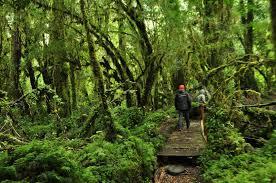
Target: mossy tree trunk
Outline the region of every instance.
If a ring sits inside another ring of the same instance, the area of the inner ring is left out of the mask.
[[[274,47],[274,56],[276,60],[276,1],[274,0],[270,0],[270,6],[271,10],[270,8],[271,16],[272,32],[272,40]]]
[[[250,61],[252,60],[253,48],[254,40],[253,29],[254,11],[253,13],[254,5],[254,0],[247,0],[246,11],[245,9],[243,0],[241,0],[240,3],[242,10],[243,8],[242,14],[246,14],[244,15],[242,15],[241,18],[242,23],[245,27],[244,38],[244,43],[245,57],[245,61],[251,62]],[[243,75],[240,80],[241,89],[245,89],[244,90],[248,89],[252,89],[258,91],[259,91],[257,83],[255,78],[254,71],[252,68],[248,68]]]
[[[12,61],[10,76],[11,82],[10,89],[8,93],[11,98],[16,99],[20,98],[21,95],[22,97],[22,91],[20,87],[20,72],[21,74],[20,65],[21,65],[22,45],[20,37],[19,23],[20,21],[20,12],[16,12],[18,11],[16,9],[14,15],[15,16],[13,24],[12,37],[11,41],[12,49],[11,53],[12,53],[11,57]]]
[[[205,14],[203,26],[203,32],[205,36],[205,44],[208,45],[212,44],[212,45],[209,51],[207,61],[206,61],[209,66],[209,67],[213,68],[219,66],[218,55],[218,50],[215,46],[219,39],[218,36],[218,34],[214,33],[218,30],[216,17],[217,15],[217,7],[219,4],[218,0],[204,0],[204,14]]]
[[[106,137],[107,140],[112,141],[114,140],[116,135],[114,123],[111,115],[107,101],[107,98],[105,94],[105,89],[102,71],[101,70],[100,65],[97,59],[95,51],[95,46],[93,38],[91,35],[89,30],[90,30],[88,21],[87,16],[85,10],[85,4],[84,0],[80,0],[80,7],[82,15],[83,20],[83,24],[86,32],[86,39],[88,44],[89,56],[94,78],[95,78],[96,82],[95,86],[97,86],[97,91],[100,98],[104,117],[105,117]]]
[[[202,59],[206,59],[206,65],[208,69],[212,69],[218,67],[223,63],[224,55],[226,55],[228,51],[226,40],[227,35],[226,30],[229,26],[229,21],[228,21],[230,14],[226,11],[229,11],[230,7],[222,1],[218,0],[203,0],[204,8],[203,26],[204,44],[206,45],[207,57],[203,55]],[[221,82],[215,79],[209,80],[203,80],[202,83],[204,85],[212,84],[216,87],[219,87],[221,84]],[[217,77],[224,78],[223,72],[219,72]]]
[[[124,18],[120,18],[118,21],[118,29],[119,33],[118,35],[119,45],[119,49],[121,52],[122,57],[126,60],[126,50],[125,37],[123,33],[124,29],[125,29],[124,22]],[[126,101],[127,107],[131,107],[132,105],[132,98],[130,90],[131,89],[130,80],[129,78],[128,80],[123,82],[124,88],[123,86],[125,93],[126,91]],[[122,64],[125,72],[127,69],[127,64],[128,63],[124,62]]]
[[[43,63],[41,67],[41,73],[43,77],[43,80],[46,85],[52,85],[53,80],[51,76],[51,70],[53,69],[50,69],[51,64],[50,61],[49,56],[46,54],[49,47],[46,42],[46,37],[47,36],[43,35],[43,54],[42,58],[44,62]],[[53,108],[50,101],[51,97],[51,96],[47,91],[46,96],[46,101],[47,113],[50,114],[52,112]]]
[[[144,66],[145,66],[143,75],[143,79],[140,79],[136,87],[137,102],[139,107],[147,107],[149,103],[151,92],[153,88],[156,77],[159,71],[161,62],[164,56],[160,55],[154,54],[153,46],[146,28],[145,20],[143,16],[143,7],[140,1],[138,0],[136,2],[137,5],[127,4],[121,0],[115,0],[118,5],[124,12],[129,20],[132,24],[135,31],[134,31],[139,37],[139,43],[141,56],[144,62]],[[140,90],[139,85],[143,89],[140,95]]]
[[[7,25],[6,24],[5,16],[2,14],[0,14],[0,46],[0,60],[4,60],[5,54],[5,48],[4,44],[5,40],[5,29]],[[0,83],[0,90],[7,91],[7,82],[6,82],[9,77],[3,77],[7,75],[8,75],[9,71],[10,70],[6,69],[8,65],[8,63],[1,62],[0,65],[1,72]]]
[[[274,0],[270,0],[270,6],[271,16],[272,32],[272,42],[274,46],[274,58],[276,61],[276,1]],[[272,67],[272,76],[274,75],[275,77],[276,73],[276,67]]]
[[[30,51],[30,49],[32,42],[31,37],[32,33],[30,29],[30,25],[28,21],[28,20],[25,19],[24,24],[25,41],[24,44],[25,49],[24,56],[26,62],[27,68],[27,76],[29,76],[30,82],[32,89],[36,89],[37,87],[35,75],[35,70],[34,72],[32,61],[29,55]]]
[[[70,96],[68,80],[69,67],[67,63],[65,61],[66,57],[65,42],[65,29],[64,25],[65,21],[64,19],[64,15],[61,11],[55,10],[54,9],[53,14],[54,17],[51,26],[50,42],[52,50],[52,58],[53,74],[52,72],[53,80],[53,84],[57,94],[62,100],[62,104],[61,111],[58,113],[63,117],[64,117],[70,114],[71,110],[70,109]],[[53,8],[54,7],[57,9],[64,9],[64,0],[55,0],[53,4]]]
[[[76,109],[77,105],[77,94],[76,87],[76,83],[75,79],[76,81],[75,72],[75,67],[73,63],[70,63],[70,76],[71,90],[72,100],[71,104],[71,108],[72,110]]]

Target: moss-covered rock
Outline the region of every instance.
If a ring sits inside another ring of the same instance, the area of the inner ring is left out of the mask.
[[[268,139],[270,138],[274,128],[275,130],[276,128],[276,111],[269,110],[261,108],[243,108],[242,110],[236,109],[232,110],[231,118],[235,125],[247,140],[258,146],[264,144],[265,140],[263,139]]]

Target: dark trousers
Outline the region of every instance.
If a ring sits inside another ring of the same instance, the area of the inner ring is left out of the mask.
[[[184,115],[186,123],[187,130],[190,126],[189,114],[189,110],[185,110],[185,111],[180,110],[178,111],[179,115],[178,126],[179,129],[182,128],[183,124],[182,123],[183,115]]]

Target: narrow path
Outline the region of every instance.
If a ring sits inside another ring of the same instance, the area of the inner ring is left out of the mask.
[[[197,163],[197,158],[202,152],[206,145],[204,139],[201,134],[200,124],[198,120],[191,120],[191,126],[189,130],[185,129],[182,131],[176,131],[177,119],[170,119],[163,123],[160,128],[160,132],[167,137],[167,142],[158,154],[159,168],[155,171],[154,182],[157,183],[198,183],[202,182],[200,175],[200,167]]]
[[[191,123],[189,130],[184,128],[182,131],[174,131],[170,134],[166,136],[169,136],[167,141],[165,145],[162,149],[158,154],[158,156],[163,156],[167,157],[171,156],[186,157],[191,157],[198,156],[201,154],[205,147],[205,141],[201,133],[200,122],[197,120],[192,120]],[[173,124],[174,124],[178,123],[174,119]]]

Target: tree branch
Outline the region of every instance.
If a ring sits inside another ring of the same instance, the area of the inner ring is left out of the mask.
[[[247,105],[233,106],[237,108],[250,107],[264,107],[269,106],[276,105],[276,101],[272,101],[272,102],[261,104]]]
[[[242,60],[249,55],[247,54],[242,57],[234,60],[229,63],[225,64],[210,70],[203,80],[204,81],[208,80],[209,78],[213,76],[220,71],[227,67],[233,66],[235,65],[239,65],[244,64],[249,66],[247,67],[255,67],[260,65],[269,64],[274,64],[275,66],[275,60],[268,59],[264,59],[264,60],[260,62],[261,61],[245,62],[240,60]],[[260,57],[256,55],[253,55],[249,54],[253,57],[256,57],[257,60],[260,60]]]
[[[122,68],[119,63],[115,60],[113,59],[118,59],[122,62],[120,63],[126,63],[126,62],[120,53],[120,52],[115,46],[109,38],[109,36],[104,33],[97,27],[90,22],[88,22],[89,26],[88,28],[91,33],[96,37],[102,47],[106,50],[107,54],[111,57],[115,64],[118,69],[122,70]],[[33,3],[47,10],[54,10],[63,12],[64,14],[69,16],[73,18],[78,22],[81,24],[83,24],[83,20],[81,16],[77,14],[66,9],[59,9],[55,7],[53,7],[39,0],[32,0]],[[131,81],[134,81],[134,77],[129,68],[127,66],[126,71],[127,75]]]

